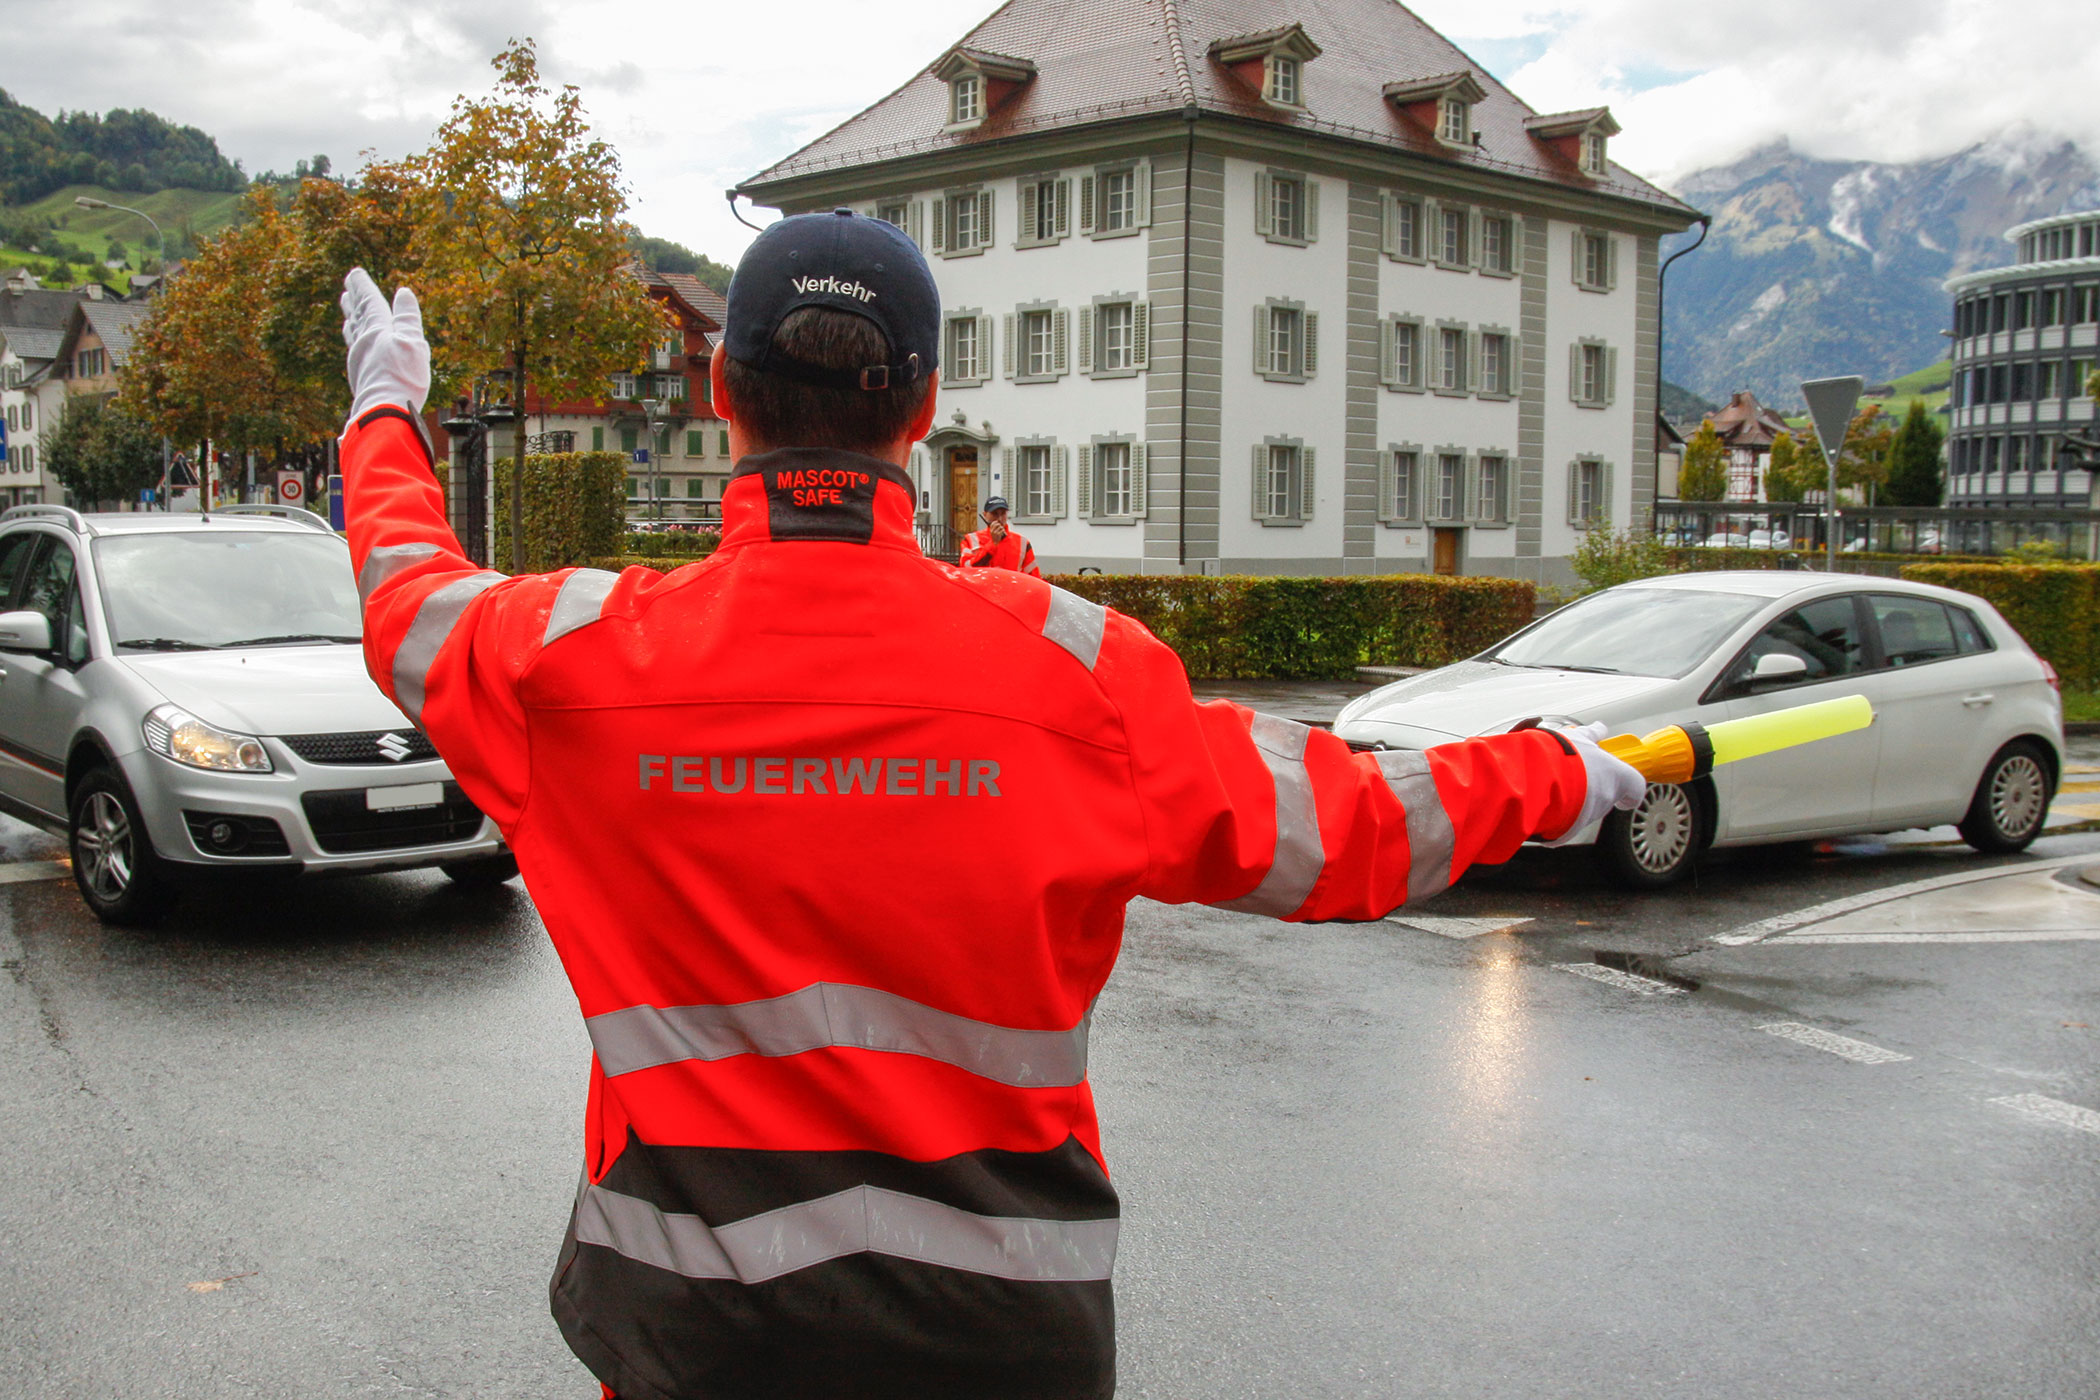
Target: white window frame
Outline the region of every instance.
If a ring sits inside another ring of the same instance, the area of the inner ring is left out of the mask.
[[[1067,514],[1070,449],[1049,436],[1018,437],[1002,458],[1015,509],[1013,517],[1017,523],[1052,524]]]
[[[1071,180],[1052,172],[1022,177],[1016,182],[1015,248],[1052,247],[1063,241],[1070,232]]]
[[[1508,401],[1516,396],[1520,360],[1517,337],[1504,326],[1484,325],[1475,334],[1476,358],[1476,373],[1473,391],[1477,398],[1494,401]],[[1491,380],[1487,370],[1491,349],[1499,355],[1499,373]]]
[[[996,197],[989,185],[945,190],[933,203],[932,251],[945,259],[980,255],[993,245]]]
[[[1079,448],[1079,514],[1092,524],[1114,526],[1135,524],[1147,515],[1148,446],[1135,434],[1109,433],[1094,436]],[[1112,483],[1105,474],[1112,471],[1118,475]]]
[[[1305,383],[1314,377],[1317,369],[1318,313],[1310,310],[1301,302],[1271,297],[1255,308],[1255,372],[1266,381],[1284,383]]]
[[[1151,163],[1148,157],[1135,160],[1106,163],[1081,176],[1077,196],[1079,234],[1092,239],[1115,238],[1133,236],[1150,226],[1152,209]],[[1110,223],[1108,219],[1108,180],[1129,175],[1128,207],[1119,198],[1116,208],[1119,220],[1127,217],[1127,222]]]
[[[616,372],[610,376],[610,397],[616,400],[629,402],[638,401],[638,383],[636,374],[626,372]]]
[[[1133,377],[1149,368],[1150,303],[1135,294],[1118,292],[1094,297],[1091,305],[1080,307],[1077,343],[1080,373],[1090,378],[1109,379]],[[1117,321],[1127,321],[1120,357],[1109,355],[1112,329]]]
[[[1018,304],[1006,317],[1006,344],[1002,364],[1006,377],[1017,384],[1051,383],[1065,375],[1069,368],[1069,335],[1070,311],[1053,301]]]
[[[1422,495],[1424,451],[1419,443],[1389,443],[1381,456],[1379,515],[1380,523],[1391,529],[1423,524]]]
[[[1569,397],[1579,407],[1598,410],[1610,408],[1615,403],[1617,351],[1604,340],[1592,337],[1581,337],[1571,345]]]
[[[1439,100],[1438,139],[1452,145],[1464,145],[1470,143],[1470,105],[1457,96],[1448,94]]]
[[[1607,294],[1616,289],[1617,239],[1607,230],[1580,227],[1574,232],[1571,248],[1572,261],[1571,278],[1577,287],[1590,293]]]
[[[1509,497],[1513,454],[1498,448],[1480,451],[1475,457],[1472,472],[1473,519],[1475,524],[1489,528],[1507,527],[1509,520]],[[1491,477],[1496,481],[1491,491],[1490,484]]]
[[[1467,520],[1467,456],[1463,449],[1455,446],[1439,446],[1430,456],[1433,478],[1429,484],[1433,493],[1433,508],[1428,509],[1428,518],[1439,522],[1461,523]]]
[[[1519,228],[1516,216],[1498,211],[1481,210],[1477,212],[1474,222],[1478,230],[1480,252],[1476,269],[1484,275],[1507,278],[1516,276],[1516,246]],[[1490,250],[1490,231],[1498,233],[1501,245],[1498,256]]]
[[[1265,437],[1254,445],[1250,469],[1253,520],[1265,527],[1299,528],[1313,519],[1315,476],[1314,451],[1301,438],[1290,436]]]
[[[1417,264],[1425,263],[1426,214],[1424,201],[1419,198],[1386,192],[1382,197],[1381,206],[1383,219],[1382,243],[1386,256],[1395,261]]]
[[[1607,138],[1601,131],[1588,131],[1582,135],[1582,147],[1583,155],[1582,166],[1586,173],[1600,176],[1608,173]]]
[[[1270,168],[1255,172],[1254,191],[1255,230],[1259,236],[1272,243],[1294,247],[1308,247],[1319,240],[1320,183],[1304,171]],[[1286,228],[1277,218],[1280,204],[1294,216],[1293,224]]]
[[[1435,243],[1431,260],[1439,267],[1449,270],[1467,271],[1471,270],[1472,209],[1464,205],[1439,203],[1436,207]]]
[[[1611,464],[1600,456],[1585,454],[1574,458],[1569,465],[1568,492],[1568,524],[1578,530],[1589,530],[1609,522],[1611,484]]]
[[[1272,53],[1266,57],[1264,67],[1264,99],[1272,104],[1294,108],[1302,108],[1302,61],[1288,55]]]
[[[1466,323],[1440,321],[1435,324],[1434,358],[1429,367],[1430,389],[1434,395],[1446,397],[1465,397],[1471,393],[1471,336]]]
[[[974,308],[956,308],[944,315],[941,389],[978,387],[990,378],[991,318]],[[973,353],[965,363],[958,354],[965,324],[969,327],[967,333]]]
[[[986,91],[985,80],[980,73],[964,72],[950,80],[950,106],[948,128],[963,128],[980,124],[986,113],[985,95]]]

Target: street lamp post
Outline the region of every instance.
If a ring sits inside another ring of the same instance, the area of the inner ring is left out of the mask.
[[[660,524],[662,519],[662,490],[656,425],[662,406],[661,400],[646,397],[641,402],[645,419],[645,434],[650,470],[651,518]]]
[[[76,196],[74,202],[77,207],[92,210],[107,209],[131,214],[144,220],[153,230],[162,268],[161,278],[165,281],[168,251],[164,234],[151,215],[142,210],[86,196]],[[172,509],[169,499],[171,444],[164,434],[162,445],[163,470],[157,493],[159,503],[164,512]],[[200,502],[208,506],[209,493],[200,470],[199,479]]]

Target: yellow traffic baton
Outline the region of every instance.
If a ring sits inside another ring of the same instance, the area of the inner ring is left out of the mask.
[[[1642,737],[1626,734],[1603,738],[1600,747],[1637,769],[1653,784],[1681,784],[1707,774],[1715,767],[1863,729],[1873,724],[1874,710],[1864,695],[1852,695],[1709,725],[1692,722],[1669,726]]]

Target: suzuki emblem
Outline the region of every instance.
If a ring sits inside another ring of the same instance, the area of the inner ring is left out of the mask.
[[[398,763],[406,759],[412,750],[410,744],[397,734],[389,732],[382,735],[376,742],[376,746],[381,754],[391,761]]]

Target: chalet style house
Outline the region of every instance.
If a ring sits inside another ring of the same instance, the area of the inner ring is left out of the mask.
[[[986,496],[1004,494],[1047,568],[1119,571],[1330,574],[1438,570],[1562,581],[1581,530],[1641,519],[1655,497],[1657,241],[1698,215],[1610,160],[1617,125],[1605,108],[1540,116],[1405,8],[1386,0],[1324,0],[1302,7],[1249,0],[1013,0],[894,93],[733,191],[790,214],[847,206],[905,228],[932,261],[945,315],[939,424],[914,460],[926,532],[936,538],[970,529]]]

